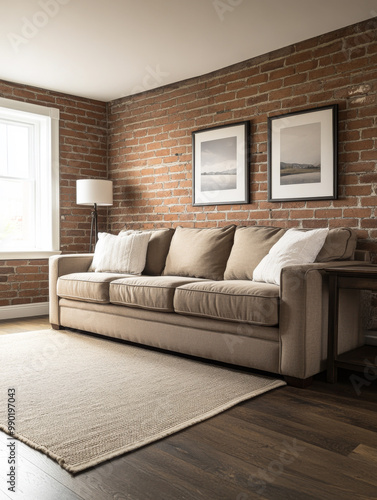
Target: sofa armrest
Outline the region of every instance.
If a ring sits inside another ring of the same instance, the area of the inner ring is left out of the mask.
[[[318,373],[326,368],[327,350],[328,315],[328,280],[325,272],[326,268],[333,267],[364,265],[369,265],[367,261],[335,261],[337,262],[317,263],[305,265],[290,266],[283,268],[281,276],[279,323],[280,355],[280,373],[284,375],[302,379],[308,378]],[[360,302],[359,298],[360,292],[356,290],[340,290],[340,305],[342,312],[339,326],[342,330],[343,343],[339,345],[339,353],[353,348],[361,343],[360,313],[359,315]]]
[[[91,264],[94,253],[88,254],[76,254],[56,255],[49,258],[49,319],[54,328],[58,328],[60,324],[57,290],[57,281],[59,277],[67,274],[79,272],[86,272]]]

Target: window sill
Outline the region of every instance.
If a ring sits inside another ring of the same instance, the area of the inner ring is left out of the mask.
[[[0,251],[0,260],[22,260],[29,259],[27,260],[40,259],[47,259],[51,256],[63,253],[60,251],[7,251],[9,252],[4,251]]]

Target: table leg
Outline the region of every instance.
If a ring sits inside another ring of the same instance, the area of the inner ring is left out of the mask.
[[[338,281],[337,276],[329,276],[329,300],[328,323],[328,345],[327,368],[327,381],[330,383],[337,383],[337,369],[335,365],[335,361],[337,356],[338,342],[338,324],[339,302],[339,298]]]

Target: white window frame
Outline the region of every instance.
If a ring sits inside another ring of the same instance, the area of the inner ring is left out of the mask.
[[[59,192],[59,109],[22,102],[4,98],[0,98],[0,116],[10,119],[14,118],[18,121],[22,121],[22,113],[33,114],[39,127],[40,147],[47,151],[45,158],[46,164],[39,170],[47,173],[44,177],[39,179],[36,198],[36,205],[40,199],[38,195],[42,191],[44,196],[48,196],[48,214],[44,213],[36,220],[38,236],[38,248],[23,251],[17,250],[0,250],[0,260],[19,259],[34,259],[45,258],[60,253],[60,215]],[[41,212],[40,206],[36,212]],[[30,119],[34,118],[29,114]]]

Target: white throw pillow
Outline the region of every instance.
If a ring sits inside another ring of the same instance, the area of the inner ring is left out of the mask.
[[[253,281],[260,281],[280,285],[280,277],[282,268],[291,265],[308,264],[314,262],[324,243],[329,231],[328,229],[319,229],[307,231],[302,231],[295,229],[289,229],[270,250],[268,254],[262,259],[255,269],[253,275]]]
[[[134,274],[141,274],[145,266],[148,243],[150,236],[149,232],[142,233],[138,232],[134,232],[121,237],[105,233],[99,233],[91,268],[93,270],[97,272],[114,272]]]

